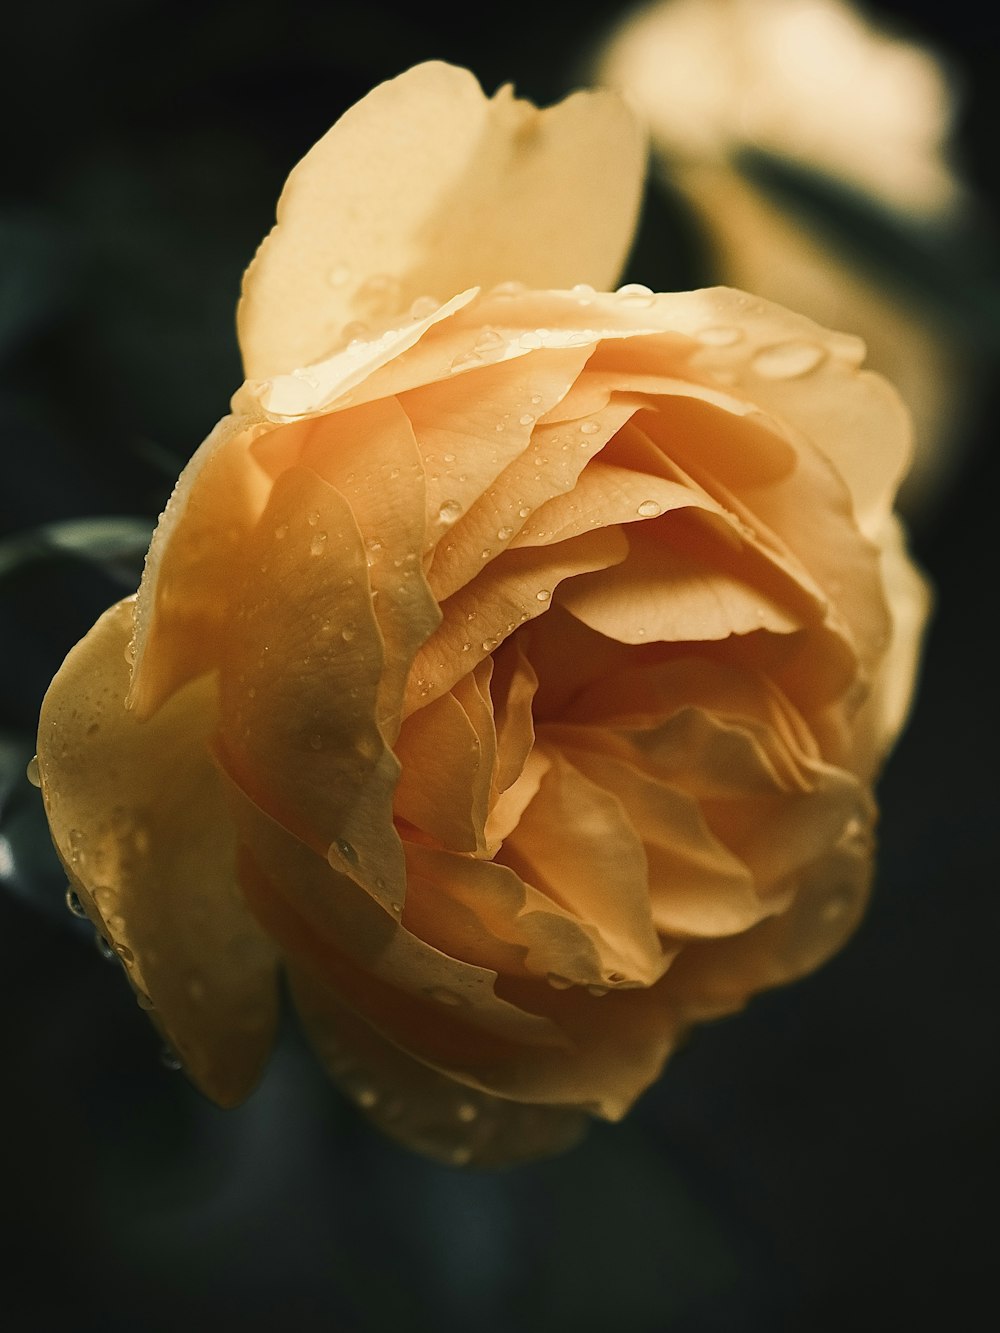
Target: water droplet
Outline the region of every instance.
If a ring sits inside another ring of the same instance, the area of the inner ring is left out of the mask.
[[[315,526],[319,523],[320,514],[318,510],[310,510],[307,515],[307,523],[311,526]]]
[[[608,988],[604,986],[593,984],[586,986],[587,991],[591,996],[598,997],[602,997],[608,995]]]
[[[292,376],[312,388],[317,388],[319,385],[319,379],[307,368],[296,368],[291,372]]]
[[[459,1103],[456,1109],[457,1118],[463,1123],[471,1123],[477,1119],[479,1114],[479,1109],[475,1104],[469,1101],[464,1101]]]
[[[530,399],[531,405],[538,406],[542,401],[542,395],[536,393],[531,395]]]
[[[535,593],[536,600],[540,602],[548,602],[551,597],[551,591],[547,589],[540,589]]]
[[[149,995],[141,991],[136,991],[136,1001],[139,1008],[147,1013],[155,1008],[153,1000]]]
[[[71,887],[67,887],[65,898],[67,907],[74,916],[85,920],[87,914],[79,896]]]
[[[514,530],[510,527],[501,527],[497,532],[497,538],[501,541],[508,541],[513,535]]]
[[[530,508],[526,506],[521,506],[518,511],[519,516],[523,519],[527,518],[531,512]]]
[[[399,915],[402,913],[403,908],[403,904],[396,901],[390,902],[390,909],[394,914]]]
[[[519,419],[519,424],[524,427],[528,427],[534,423],[535,419],[530,413],[523,413]]]
[[[655,293],[649,288],[639,283],[630,283],[617,289],[616,296],[621,303],[632,307],[642,308],[651,306],[656,300]]]
[[[458,354],[451,362],[450,370],[453,374],[482,364],[482,357],[477,351],[473,350],[468,352]]]
[[[369,326],[361,320],[355,320],[345,324],[341,332],[341,338],[349,346],[367,341],[370,334]]]
[[[358,853],[351,843],[342,839],[335,839],[335,846],[341,857],[350,864],[354,865],[358,865]]]
[[[130,666],[134,665],[136,654],[136,646],[134,640],[130,640],[124,650],[124,656],[126,661]]]
[[[109,940],[98,932],[95,937],[95,943],[99,953],[107,961],[116,961],[118,956]]]
[[[174,1072],[179,1071],[183,1068],[182,1062],[177,1054],[170,1046],[165,1044],[161,1049],[159,1058],[162,1066],[167,1069]]]
[[[596,290],[588,284],[582,283],[574,285],[571,290],[580,305],[588,305],[592,303],[596,296]]]
[[[521,348],[528,350],[534,350],[542,347],[542,339],[537,332],[531,331],[526,331],[520,335],[518,342]]]
[[[341,630],[341,637],[344,642],[351,642],[356,636],[356,629],[351,623]]]
[[[124,963],[132,963],[134,960],[134,955],[131,949],[127,946],[121,943],[117,943],[113,947],[115,953]]]
[[[289,525],[286,523],[282,523],[275,528],[274,534],[276,539],[282,540],[286,537],[289,530]]]
[[[625,976],[623,973],[615,971],[608,974],[607,979],[610,984],[617,985],[625,981]]]
[[[698,341],[707,346],[722,347],[731,346],[739,342],[744,336],[742,330],[734,327],[724,326],[713,326],[704,329],[696,334]]]
[[[439,522],[445,525],[451,525],[461,516],[462,510],[462,506],[460,502],[454,499],[450,499],[442,502],[439,508],[438,515]]]
[[[491,552],[491,548],[484,548],[481,552],[481,560],[486,560],[490,558]]]
[[[496,649],[499,644],[499,638],[494,638],[493,637],[482,640],[482,647],[483,651],[488,653]]]
[[[475,345],[476,351],[491,351],[501,346],[504,342],[503,336],[496,330],[490,327],[486,327],[480,332]]]
[[[548,984],[558,990],[564,990],[568,989],[573,985],[572,981],[564,976],[553,972],[549,972],[546,977]]]
[[[366,279],[356,291],[356,300],[372,314],[387,314],[397,307],[401,290],[401,284],[397,278],[389,274],[375,274]]]
[[[323,743],[321,735],[313,733],[309,738],[309,744],[311,749],[318,751],[322,749]]]
[[[752,367],[760,377],[779,380],[796,378],[808,374],[817,368],[826,357],[826,351],[819,344],[803,340],[791,340],[760,349],[752,359]]]
[[[326,532],[318,532],[313,537],[310,543],[310,554],[313,556],[319,556],[324,551],[327,538]]]
[[[600,429],[599,423],[589,420],[580,424],[580,432],[585,435],[592,435],[598,433]]]
[[[426,995],[431,999],[438,1003],[451,1007],[460,1006],[463,1002],[463,997],[457,992],[445,987],[431,987],[426,990]]]
[[[636,512],[643,517],[654,517],[658,515],[662,512],[662,508],[660,504],[653,500],[647,500],[639,504]]]
[[[40,788],[41,782],[38,759],[37,754],[29,762],[26,768],[26,777],[28,782],[36,788]]]
[[[329,271],[327,276],[330,286],[336,289],[345,286],[351,275],[351,268],[347,264],[341,263],[332,267]]]

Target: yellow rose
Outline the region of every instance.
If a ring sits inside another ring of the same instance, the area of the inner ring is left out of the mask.
[[[860,916],[872,872],[873,780],[908,706],[923,608],[922,586],[906,557],[890,508],[907,452],[906,415],[884,381],[860,371],[861,343],[733,290],[657,295],[635,286],[608,294],[631,236],[642,178],[642,148],[629,115],[611,94],[577,95],[543,114],[502,92],[488,101],[466,71],[429,63],[381,86],[343,118],[291,174],[273,230],[247,275],[239,322],[249,381],[184,472],[155,534],[138,596],[111,608],[65,661],[43,704],[37,755],[50,827],[76,893],[124,961],[133,987],[199,1087],[224,1105],[246,1096],[270,1051],[282,970],[309,1036],[333,1076],[388,1134],[448,1162],[500,1163],[554,1151],[574,1140],[587,1116],[622,1117],[693,1021],[739,1008],[753,992],[809,971],[841,944]]]

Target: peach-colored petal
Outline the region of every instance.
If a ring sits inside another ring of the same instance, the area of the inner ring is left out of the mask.
[[[266,509],[246,546],[246,574],[232,595],[232,616],[223,664],[220,760],[232,777],[268,809],[384,903],[400,896],[403,875],[402,852],[392,828],[392,794],[399,768],[379,729],[376,712],[384,660],[383,642],[372,606],[364,542],[345,498],[307,467],[292,467],[277,479]]]
[[[519,545],[518,535],[535,510],[554,497],[571,492],[589,459],[598,452],[635,411],[635,405],[620,397],[592,418],[585,433],[577,422],[537,425],[525,445],[499,476],[497,483],[480,496],[437,548],[429,576],[436,595],[443,601],[475,577],[486,559],[494,559],[509,547]],[[596,511],[581,531],[589,531],[605,521]],[[533,425],[530,410],[522,419],[522,426],[529,428]]]
[[[629,819],[643,843],[649,865],[649,887],[653,920],[658,930],[677,938],[723,936],[750,928],[770,912],[755,892],[753,877],[746,864],[723,845],[706,824],[696,799],[647,774],[624,756],[612,754],[598,742],[593,749],[575,745],[564,731],[559,738],[560,748],[581,772],[619,797],[628,811]]]
[[[485,670],[488,689],[489,658],[456,684],[453,689],[408,716],[394,748],[402,768],[394,799],[395,814],[452,850],[487,855],[486,827],[495,757],[495,738],[491,713],[476,689],[475,674]]]
[[[639,205],[644,151],[638,127],[623,103],[608,93],[578,93],[544,112],[514,98],[508,86],[487,100],[471,73],[439,62],[428,62],[380,85],[342,117],[291,172],[278,205],[278,221],[245,275],[238,324],[247,375],[257,378],[316,362],[333,349],[345,323],[405,310],[427,292],[446,297],[469,286],[520,280],[536,287],[567,287],[578,281],[610,287],[626,255]]]
[[[228,595],[243,565],[243,543],[266,502],[268,479],[250,460],[249,447],[261,426],[248,418],[224,417],[183,470],[153,536],[135,606],[134,669],[127,703],[141,717],[147,717],[177,688],[216,665],[228,618]]]
[[[594,926],[602,938],[602,955],[609,969],[648,986],[667,966],[650,917],[648,868],[642,844],[621,801],[575,768],[558,749],[546,753],[551,763],[535,797],[504,844],[498,858],[557,903]]]
[[[575,579],[561,594],[562,604],[589,627],[628,644],[655,641],[706,641],[759,630],[787,633],[800,628],[800,622],[762,587],[754,587],[739,570],[740,538],[733,538],[723,525],[710,526],[707,522],[670,522],[629,533],[629,554],[619,567]]]
[[[865,830],[859,838],[849,836],[801,870],[789,908],[730,940],[687,945],[663,983],[664,998],[680,1004],[682,1013],[691,1019],[709,1018],[738,1009],[757,991],[785,983],[814,970],[840,948],[858,924],[868,896],[872,874],[871,839]]]
[[[295,1005],[311,1042],[333,1078],[378,1127],[397,1142],[452,1166],[501,1167],[564,1151],[580,1140],[588,1121],[579,1111],[503,1100],[461,1084],[411,1057],[384,1037],[315,976],[304,969],[292,967],[290,979]]]
[[[278,1016],[274,949],[247,912],[236,883],[236,839],[220,780],[208,756],[207,741],[217,719],[216,689],[210,676],[192,681],[144,722],[124,706],[129,678],[126,650],[132,637],[132,599],[113,606],[69,655],[46,694],[41,713],[38,758],[46,808],[55,844],[72,883],[94,924],[113,944],[141,1001],[198,1086],[222,1105],[235,1104],[249,1093],[269,1052]]]
[[[404,715],[447,689],[485,656],[493,652],[517,627],[544,613],[562,580],[621,561],[627,553],[627,543],[617,528],[594,531],[546,548],[502,552],[476,579],[450,597],[442,607],[443,623],[416,655],[408,687]]]
[[[903,526],[891,518],[887,523],[882,539],[881,567],[892,620],[892,633],[889,646],[876,674],[871,694],[853,724],[855,741],[851,764],[864,779],[874,778],[889,749],[902,729],[913,701],[922,644],[933,599],[931,586],[908,557]]]
[[[402,393],[400,401],[412,424],[427,474],[427,522],[429,538],[435,543],[434,564],[439,565],[455,541],[454,526],[459,533],[467,526],[466,511],[488,492],[503,470],[527,448],[537,418],[560,401],[573,383],[585,361],[589,349],[568,349],[521,358],[514,363],[500,362]],[[497,513],[488,530],[492,541],[499,526],[503,526],[505,515]],[[467,544],[482,548],[485,533],[470,537]],[[506,486],[495,494],[500,501],[506,493]]]

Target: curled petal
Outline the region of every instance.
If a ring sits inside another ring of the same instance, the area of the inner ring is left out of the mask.
[[[514,98],[508,86],[487,100],[471,73],[439,62],[429,62],[382,84],[344,115],[292,171],[278,205],[278,222],[246,273],[237,323],[248,377],[259,378],[317,362],[333,348],[344,325],[354,320],[396,314],[427,293],[447,296],[471,286],[519,280],[536,287],[567,287],[581,280],[602,288],[612,285],[630,243],[641,192],[645,150],[635,121],[619,98],[606,93],[578,93],[544,112]]]
[[[211,677],[201,677],[174,694],[152,717],[142,721],[124,706],[129,676],[126,653],[132,633],[132,600],[113,606],[68,656],[43,702],[38,743],[43,794],[56,847],[88,915],[117,951],[139,997],[199,1088],[225,1106],[248,1095],[271,1048],[277,1017],[276,958],[274,947],[247,912],[236,879],[236,836],[222,782],[210,760],[207,741],[217,721],[216,687]]]

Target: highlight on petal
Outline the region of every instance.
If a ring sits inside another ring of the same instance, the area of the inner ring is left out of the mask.
[[[428,62],[380,85],[342,117],[291,172],[278,205],[278,222],[245,274],[238,324],[247,377],[258,379],[318,362],[335,349],[345,324],[396,315],[427,294],[446,298],[469,287],[518,280],[536,287],[568,287],[583,281],[600,288],[612,286],[632,238],[640,197],[644,162],[641,134],[625,105],[610,92],[577,93],[544,112],[514,98],[509,86],[487,100],[471,73],[440,62]]]
[[[178,691],[154,715],[142,721],[124,705],[130,675],[126,654],[132,635],[132,599],[113,606],[69,655],[43,701],[38,742],[38,763],[49,822],[60,858],[88,915],[117,952],[140,1002],[177,1054],[193,1081],[219,1104],[232,1105],[249,1094],[270,1051],[277,1019],[276,952],[243,903],[236,876],[236,832],[228,811],[223,784],[210,759],[207,743],[219,716],[214,680],[204,675]]]

